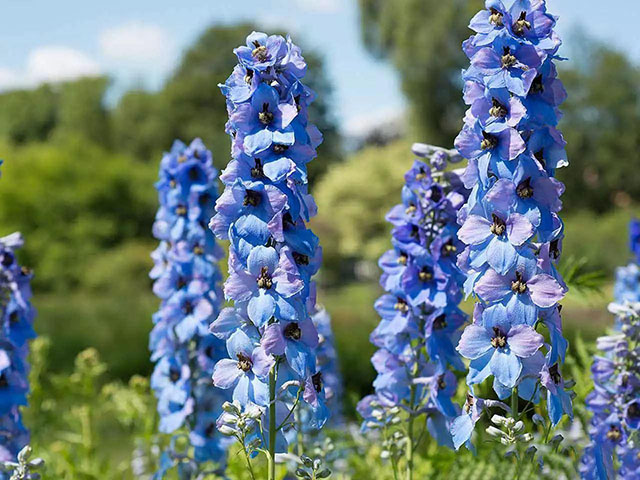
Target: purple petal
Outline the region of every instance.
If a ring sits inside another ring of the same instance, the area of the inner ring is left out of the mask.
[[[530,238],[534,232],[534,228],[530,221],[524,216],[517,213],[512,213],[506,221],[507,233],[510,243],[516,246],[520,246]]]
[[[476,359],[482,356],[492,348],[491,341],[491,334],[483,327],[478,325],[472,324],[464,329],[459,342],[457,348],[461,355],[469,359]]]
[[[485,197],[497,212],[507,212],[511,206],[516,202],[516,187],[514,183],[507,179],[498,179],[496,182],[487,193]]]
[[[476,293],[486,302],[493,302],[501,300],[511,292],[511,278],[506,276],[502,276],[492,269],[488,269],[476,284],[475,289]]]
[[[261,341],[261,344],[266,354],[280,355],[284,354],[286,341],[282,332],[282,325],[278,323],[274,323],[267,326],[264,331]]]
[[[524,358],[531,357],[543,344],[544,340],[543,336],[536,332],[533,328],[526,325],[517,325],[512,327],[508,334],[508,344],[512,352],[519,357]]]
[[[492,235],[490,229],[492,222],[483,217],[476,215],[469,215],[464,223],[458,232],[458,238],[467,245],[477,245],[482,243]]]
[[[538,306],[542,308],[548,308],[556,304],[564,297],[565,293],[564,289],[561,286],[553,277],[547,274],[538,274],[527,281],[527,287],[529,288],[532,301]]]
[[[214,386],[223,389],[228,389],[234,386],[243,372],[238,366],[237,361],[230,359],[222,359],[215,364],[212,378]]]
[[[253,352],[251,357],[253,364],[252,370],[254,374],[258,376],[263,378],[268,375],[270,370],[274,364],[274,359],[264,351],[262,347],[256,347]]]

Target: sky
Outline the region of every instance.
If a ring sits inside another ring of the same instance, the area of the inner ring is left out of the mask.
[[[324,57],[328,75],[334,86],[333,107],[342,130],[346,135],[357,135],[386,120],[401,117],[406,105],[397,75],[390,63],[373,59],[361,43],[357,0],[111,0],[104,2],[81,0],[0,0],[0,55],[0,90],[22,87],[32,87],[42,82],[67,80],[86,75],[108,74],[114,79],[108,96],[112,102],[123,92],[132,87],[159,88],[180,59],[181,53],[191,45],[202,31],[212,24],[230,24],[245,20],[253,21],[266,29],[280,27],[290,32],[294,40],[312,48]],[[579,29],[626,52],[640,64],[640,43],[638,33],[640,22],[640,0],[548,0],[549,11],[560,16],[559,33],[568,40],[567,51],[581,46],[571,44],[571,33]],[[482,1],[478,0],[478,9],[482,8]]]

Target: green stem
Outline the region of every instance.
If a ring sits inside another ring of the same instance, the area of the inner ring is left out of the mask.
[[[256,480],[254,472],[252,466],[250,458],[250,456],[247,451],[246,447],[243,439],[241,442],[247,465],[250,476],[252,480]]]
[[[275,480],[275,466],[276,428],[276,371],[277,365],[274,365],[269,374],[269,397],[270,399],[269,406],[269,465],[268,480]]]
[[[416,392],[415,385],[412,384],[410,392],[410,409],[408,422],[407,429],[407,434],[406,457],[407,463],[406,480],[413,480],[413,466],[414,460],[413,456],[414,450],[414,415],[413,411],[414,407]]]
[[[518,388],[514,387],[512,391],[511,402],[512,418],[517,419],[518,417],[518,405],[519,401],[518,392]]]

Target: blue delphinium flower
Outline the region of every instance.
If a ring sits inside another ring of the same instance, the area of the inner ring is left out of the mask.
[[[210,461],[220,464],[225,462],[226,438],[216,433],[215,422],[228,395],[205,387],[209,384],[215,362],[225,355],[225,343],[209,334],[208,326],[219,312],[223,298],[220,288],[221,275],[216,263],[224,256],[207,226],[217,194],[217,172],[213,165],[211,153],[198,138],[188,146],[176,140],[170,152],[165,153],[161,161],[159,179],[156,184],[160,205],[153,227],[153,234],[161,243],[152,255],[155,265],[149,276],[154,280],[153,291],[162,301],[159,311],[153,316],[154,326],[150,336],[150,347],[155,365],[150,384],[158,400],[159,432],[170,434],[186,427],[193,450],[191,461],[197,465]],[[168,451],[165,460],[175,458]],[[163,478],[163,473],[159,471],[155,478]]]
[[[626,266],[616,268],[616,279],[614,287],[614,295],[616,302],[620,303],[629,302],[640,302],[640,221],[635,219],[630,222],[629,229],[629,247],[635,259]]]
[[[303,402],[312,414],[310,425],[319,428],[327,421],[328,411],[325,404],[324,383],[317,364],[318,332],[310,316],[315,312],[313,276],[320,266],[321,252],[317,237],[305,226],[317,209],[307,187],[307,163],[315,158],[322,136],[316,127],[308,122],[307,109],[315,94],[302,83],[307,68],[300,49],[287,38],[254,32],[247,39],[247,44],[234,50],[239,63],[221,89],[226,97],[229,116],[226,130],[232,137],[232,159],[220,177],[226,187],[216,204],[210,227],[219,238],[230,240],[229,277],[223,286],[226,298],[233,301],[233,307],[223,311],[211,326],[212,333],[227,343],[228,358],[220,360],[215,366],[213,376],[214,386],[230,391],[239,408],[255,410],[252,405],[263,407],[264,417],[260,423],[262,430],[256,439],[265,439],[261,449],[269,449],[270,475],[273,475],[273,455],[286,449],[283,433],[289,429],[295,417],[292,411]]]
[[[27,404],[27,396],[29,391],[28,374],[28,358],[29,348],[28,341],[36,337],[33,325],[35,310],[31,304],[32,294],[30,284],[32,274],[30,270],[17,264],[16,252],[23,244],[23,238],[18,232],[0,239],[0,313],[1,317],[0,340],[0,461],[15,461],[17,453],[29,442],[29,433],[22,422],[21,407]],[[0,478],[5,478],[1,472]]]
[[[466,317],[458,307],[461,300],[464,277],[456,265],[456,255],[463,245],[458,239],[457,212],[464,203],[468,192],[461,183],[458,171],[443,172],[451,160],[448,151],[417,144],[413,151],[427,159],[417,159],[405,176],[406,183],[402,191],[402,203],[392,208],[386,218],[392,225],[392,249],[383,254],[379,262],[382,272],[380,283],[386,293],[374,304],[382,320],[371,335],[371,342],[379,349],[371,360],[378,374],[374,382],[375,393],[359,401],[358,410],[364,419],[363,430],[384,428],[399,421],[407,424],[407,471],[411,472],[413,451],[418,438],[413,424],[421,417],[432,436],[442,445],[453,446],[448,425],[458,412],[451,400],[458,384],[452,369],[462,370],[464,366],[455,348]],[[390,444],[385,449],[394,462],[403,453]]]
[[[581,477],[588,480],[603,480],[615,478],[636,479],[640,473],[640,444],[638,438],[638,430],[640,426],[640,364],[637,357],[640,346],[640,304],[626,302],[622,304],[611,304],[609,310],[617,316],[616,323],[618,331],[613,335],[599,338],[597,342],[601,355],[595,357],[591,370],[595,388],[588,396],[585,403],[593,415],[589,427],[590,442],[583,455],[580,467]]]
[[[555,426],[565,414],[572,415],[570,398],[565,388],[561,370],[567,345],[562,333],[559,304],[567,289],[555,267],[560,254],[564,227],[559,215],[564,187],[554,176],[557,168],[567,165],[563,137],[556,128],[561,115],[558,106],[567,98],[554,65],[561,42],[554,30],[556,18],[547,12],[545,0],[515,0],[508,9],[500,0],[486,0],[485,9],[472,19],[470,28],[477,32],[462,45],[472,65],[463,73],[465,102],[469,107],[464,119],[464,127],[454,143],[460,154],[470,160],[462,179],[472,191],[458,218],[461,227],[458,236],[465,246],[458,258],[458,265],[466,273],[465,293],[477,299],[473,322],[465,330],[456,349],[471,362],[467,382],[471,388],[493,376],[493,388],[501,401],[512,396],[512,407],[517,409],[518,397],[537,405],[541,392],[545,392],[550,421]],[[468,441],[472,432],[468,422],[456,421],[452,431],[457,449]],[[540,324],[547,327],[549,340],[538,333]]]

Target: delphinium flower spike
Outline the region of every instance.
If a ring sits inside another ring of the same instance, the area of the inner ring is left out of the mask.
[[[223,297],[220,287],[221,275],[216,263],[224,256],[207,226],[217,194],[217,171],[214,167],[211,153],[198,138],[188,146],[179,141],[175,141],[170,152],[164,154],[161,161],[159,179],[156,184],[160,205],[153,227],[153,234],[161,242],[152,255],[155,265],[149,276],[154,280],[153,291],[162,301],[160,309],[153,317],[154,326],[150,336],[151,360],[156,362],[150,383],[158,400],[159,428],[161,433],[185,434],[188,440],[186,451],[172,448],[165,452],[162,461],[164,468],[155,475],[160,479],[168,469],[177,466],[183,471],[192,471],[194,477],[213,464],[224,466],[227,439],[216,432],[215,424],[227,395],[210,387],[210,380],[215,362],[225,354],[224,342],[210,335],[208,331],[209,324],[219,313]]]
[[[468,416],[479,400],[473,396],[474,386],[493,376],[493,388],[501,401],[511,397],[511,420],[519,420],[518,396],[530,405],[538,405],[542,393],[546,396],[550,424],[556,425],[564,414],[572,415],[571,403],[561,372],[567,344],[563,336],[559,304],[567,289],[555,267],[561,252],[563,225],[559,215],[564,187],[554,176],[557,168],[567,165],[565,142],[556,127],[561,114],[558,108],[567,95],[557,76],[555,62],[561,42],[554,30],[557,18],[547,13],[545,0],[515,0],[508,9],[500,0],[486,0],[485,8],[472,19],[470,26],[476,33],[462,45],[472,65],[463,73],[465,102],[469,107],[464,119],[464,127],[454,143],[460,154],[470,160],[462,179],[472,191],[458,218],[461,226],[458,236],[465,246],[458,258],[458,265],[466,274],[465,292],[477,299],[472,324],[466,327],[457,348],[471,362],[467,379],[472,399],[452,428],[456,449],[468,441],[479,415]]]
[[[408,478],[412,478],[413,458],[421,432],[426,427],[439,444],[453,447],[448,425],[458,412],[450,399],[457,389],[457,382],[452,370],[464,370],[463,362],[455,350],[466,317],[457,305],[461,302],[464,277],[456,266],[456,254],[463,247],[457,238],[457,212],[466,200],[467,191],[460,180],[458,171],[444,171],[452,159],[451,152],[417,144],[413,149],[416,154],[428,155],[426,159],[417,159],[405,176],[406,183],[402,190],[402,203],[392,208],[386,218],[392,225],[392,248],[380,258],[379,264],[383,272],[379,281],[386,293],[374,304],[382,320],[371,336],[372,343],[379,348],[371,360],[378,374],[374,382],[375,393],[359,401],[358,410],[364,419],[363,430],[380,430],[385,439],[385,456],[389,457],[395,471],[402,455],[406,456],[405,470]]]
[[[588,480],[603,480],[616,478],[627,479],[640,479],[640,438],[638,434],[640,427],[640,324],[640,289],[638,268],[640,244],[640,223],[634,219],[630,225],[630,246],[635,258],[628,266],[619,268],[616,273],[616,282],[615,289],[616,303],[610,305],[609,310],[616,315],[615,331],[612,335],[599,338],[597,344],[602,354],[595,356],[591,370],[595,388],[586,399],[586,405],[593,415],[589,430],[590,442],[583,455],[580,467],[581,477]]]
[[[27,397],[29,389],[28,376],[28,365],[29,341],[36,336],[33,326],[35,310],[31,304],[32,294],[30,284],[32,273],[28,268],[19,266],[15,251],[23,246],[23,238],[18,232],[0,239],[0,312],[1,316],[0,341],[0,462],[11,462],[16,460],[16,456],[29,442],[29,434],[22,422],[21,407],[27,404]]]
[[[232,137],[232,159],[221,177],[226,189],[216,203],[216,214],[209,225],[218,238],[230,240],[229,275],[224,287],[225,297],[233,302],[233,307],[225,308],[211,327],[213,334],[226,341],[228,356],[216,364],[213,376],[214,386],[230,391],[242,414],[255,405],[265,413],[251,433],[234,436],[243,442],[243,448],[251,455],[259,450],[267,454],[270,480],[275,477],[275,454],[287,451],[285,433],[293,426],[297,406],[304,403],[311,414],[308,425],[313,428],[322,428],[328,416],[322,374],[316,368],[317,330],[310,316],[316,310],[311,299],[315,290],[311,279],[320,266],[321,252],[317,238],[305,225],[317,210],[307,187],[307,163],[314,158],[322,137],[317,128],[308,121],[308,108],[315,94],[302,83],[307,67],[300,50],[289,38],[254,32],[247,37],[246,45],[234,49],[239,62],[221,89],[226,97],[229,116],[226,130]],[[229,414],[221,417],[220,426],[228,426]]]

